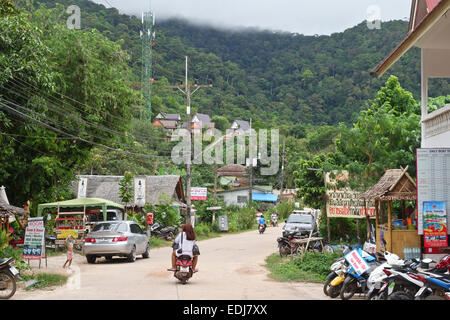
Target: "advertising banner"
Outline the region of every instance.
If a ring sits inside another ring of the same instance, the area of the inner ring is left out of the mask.
[[[427,201],[423,203],[423,214],[424,246],[429,248],[434,247],[443,247],[447,246],[447,221],[446,206],[446,202],[442,201]]]
[[[23,252],[23,259],[39,259],[45,256],[45,229],[43,217],[38,217],[36,218],[29,218],[25,233],[24,245]]]
[[[207,188],[199,187],[192,187],[191,190],[191,200],[207,200]]]
[[[417,149],[416,160],[417,158],[417,197],[418,219],[417,225],[418,227],[418,234],[424,235],[424,202],[433,201],[445,201],[446,203],[450,203],[450,148],[441,148],[437,149]],[[446,215],[446,226],[450,225],[450,215]],[[447,235],[449,231],[447,228]]]
[[[141,207],[145,206],[146,201],[145,197],[146,193],[146,178],[144,177],[135,177],[134,180],[134,201],[135,205]]]
[[[364,207],[364,200],[359,198],[360,193],[349,188],[348,187],[338,188],[338,182],[340,181],[344,182],[348,180],[348,173],[345,171],[339,172],[335,171],[332,178],[328,172],[327,175],[327,186],[333,186],[332,188],[328,188],[326,192],[327,196],[327,216],[331,217],[354,218],[365,218],[367,214],[371,218],[375,218],[375,207],[372,201],[366,202],[367,208]]]

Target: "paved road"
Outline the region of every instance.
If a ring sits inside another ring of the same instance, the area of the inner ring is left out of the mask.
[[[181,285],[171,272],[165,271],[170,265],[171,248],[160,248],[151,250],[151,255],[149,259],[138,258],[135,263],[128,263],[123,259],[117,258],[110,262],[100,258],[95,265],[88,264],[83,256],[76,256],[73,267],[73,274],[66,286],[50,291],[17,292],[13,299],[73,299],[164,300],[319,300],[329,299],[322,293],[322,284],[306,283],[283,283],[272,280],[267,277],[268,272],[264,265],[264,259],[271,254],[277,252],[276,238],[281,234],[281,227],[268,227],[263,235],[258,234],[257,230],[236,235],[225,235],[221,237],[202,241],[199,244],[201,254],[198,263],[199,272],[185,285]],[[59,256],[48,259],[50,264],[59,268],[64,262],[66,256]]]

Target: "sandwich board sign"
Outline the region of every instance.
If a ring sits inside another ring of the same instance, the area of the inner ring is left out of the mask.
[[[357,249],[354,249],[346,255],[345,254],[345,258],[348,262],[354,269],[357,274],[361,275],[371,268],[370,267],[365,260],[359,253]]]
[[[40,259],[45,256],[45,229],[43,217],[37,217],[35,218],[29,218],[25,233],[24,245],[23,252],[23,259]]]

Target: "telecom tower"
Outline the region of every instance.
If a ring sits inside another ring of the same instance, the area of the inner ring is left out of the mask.
[[[152,48],[154,44],[155,35],[154,28],[155,23],[155,19],[154,15],[152,11],[142,12],[142,22],[143,28],[141,32],[142,50],[142,58],[141,87],[145,102],[145,109],[147,110],[147,114],[146,118],[151,122],[151,110],[152,84],[154,80],[153,78],[152,65]],[[141,112],[141,119],[144,118]]]

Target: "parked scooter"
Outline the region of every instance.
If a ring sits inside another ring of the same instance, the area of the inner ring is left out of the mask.
[[[299,253],[299,245],[297,245],[293,243],[292,242],[293,239],[300,239],[300,237],[293,232],[289,233],[288,232],[288,237],[278,237],[277,239],[279,251],[281,257],[287,256],[291,254],[291,249],[292,247],[292,253],[295,254]]]
[[[15,294],[16,290],[16,280],[20,279],[19,271],[13,266],[15,262],[13,258],[7,259],[9,258],[1,258],[0,261],[0,299],[9,299]]]
[[[369,265],[370,269],[366,271],[359,275],[354,268],[349,265],[345,277],[340,293],[341,300],[347,300],[352,298],[355,293],[365,293],[367,286],[367,280],[370,274],[380,263],[376,260],[375,256],[371,255],[360,248],[357,248],[358,252],[362,257]]]
[[[192,257],[191,257],[187,255],[183,255],[176,258],[176,270],[174,273],[174,277],[176,277],[183,285],[187,283],[187,282],[193,275],[194,271],[192,265],[193,261]]]
[[[328,276],[323,288],[324,294],[330,296],[331,298],[335,298],[339,296],[342,285],[345,279],[345,275],[347,271],[348,267],[348,263],[344,257],[341,257],[332,264],[330,268],[331,272]],[[344,256],[352,250],[352,246],[344,246],[343,251]]]
[[[424,291],[427,290],[431,290],[431,294],[429,294],[424,300],[450,300],[450,278],[447,274],[442,276],[432,277],[426,278],[426,282]]]
[[[153,224],[150,229],[152,237],[153,236],[157,236],[155,237],[166,239],[164,240],[170,241],[174,240],[175,227],[169,226],[170,227],[161,228],[160,224],[158,223]]]

